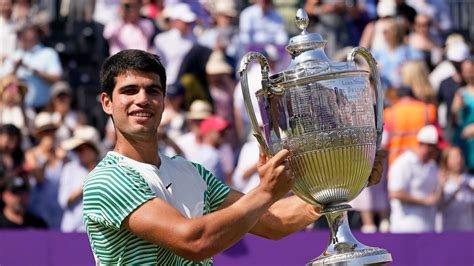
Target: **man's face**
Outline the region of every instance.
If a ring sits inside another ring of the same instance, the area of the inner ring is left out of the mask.
[[[75,151],[78,156],[79,160],[81,164],[88,165],[97,161],[98,155],[97,151],[90,145],[88,144],[83,144],[76,148]]]
[[[14,212],[18,214],[22,214],[26,211],[26,207],[29,201],[29,192],[27,191],[19,191],[17,192],[5,191],[3,192],[3,196],[2,198],[4,202],[6,208],[9,208]]]
[[[420,147],[421,155],[421,160],[426,161],[430,159],[433,159],[436,155],[438,150],[437,149],[436,145],[423,143],[420,143]]]
[[[466,61],[462,63],[461,68],[461,74],[466,84],[474,85],[474,63],[473,63],[470,61]]]
[[[0,0],[0,16],[5,15],[10,15],[12,11],[12,0]]]
[[[120,6],[120,11],[122,18],[126,21],[134,22],[138,20],[139,18],[139,12],[141,5],[140,1],[138,0],[122,0]]]
[[[112,99],[105,92],[101,96],[101,100],[104,112],[112,116],[117,132],[117,138],[124,137],[128,139],[147,141],[156,141],[157,133],[157,129],[160,123],[164,106],[164,97],[159,74],[134,71],[129,71],[116,77],[116,84],[112,93]]]

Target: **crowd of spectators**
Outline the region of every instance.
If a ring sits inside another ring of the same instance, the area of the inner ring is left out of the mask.
[[[258,145],[251,133],[250,123],[246,113],[236,70],[243,55],[249,51],[260,51],[268,58],[271,74],[285,69],[290,59],[284,48],[290,37],[298,33],[288,26],[288,20],[270,0],[204,0],[200,1],[170,0],[61,0],[0,0],[0,228],[46,228],[68,232],[82,232],[82,181],[105,153],[113,148],[115,140],[113,122],[102,112],[98,96],[100,92],[98,77],[100,66],[105,58],[124,49],[143,49],[159,55],[167,71],[166,106],[159,129],[161,153],[171,156],[178,155],[202,164],[228,185],[243,192],[251,190],[259,181],[257,171]],[[443,0],[386,0],[372,1],[306,0],[294,4],[294,8],[303,7],[310,17],[308,32],[319,32],[327,41],[326,54],[335,60],[351,46],[368,47],[377,61],[384,91],[385,121],[383,148],[389,151],[386,178],[379,185],[363,191],[353,203],[354,209],[360,216],[362,232],[424,232],[474,229],[474,73],[473,40],[453,27],[447,3]],[[261,77],[259,65],[250,65],[249,78],[251,96],[257,90]]]

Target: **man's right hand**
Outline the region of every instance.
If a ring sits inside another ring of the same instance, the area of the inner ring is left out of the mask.
[[[281,150],[271,158],[268,158],[260,147],[260,156],[259,161],[257,166],[260,179],[260,183],[257,189],[259,189],[270,194],[273,201],[277,201],[289,192],[292,187],[294,183],[294,177],[290,169],[287,159],[289,155],[289,151],[285,149]]]

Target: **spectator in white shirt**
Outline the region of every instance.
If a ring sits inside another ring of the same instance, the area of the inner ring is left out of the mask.
[[[417,137],[419,144],[416,149],[406,151],[395,160],[389,170],[388,187],[391,207],[390,226],[390,231],[394,233],[412,233],[433,232],[435,229],[435,223],[436,207],[441,195],[438,179],[438,166],[433,158],[436,153],[439,137],[436,127],[432,125],[424,126],[418,133]]]

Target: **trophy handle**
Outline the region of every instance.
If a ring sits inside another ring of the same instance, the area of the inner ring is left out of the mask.
[[[353,61],[357,55],[361,55],[366,61],[369,65],[371,74],[374,80],[376,89],[376,126],[377,136],[376,147],[379,151],[381,144],[383,129],[383,93],[382,86],[379,74],[377,68],[377,63],[370,52],[366,48],[358,47],[354,47],[347,57],[347,61]]]
[[[250,52],[245,55],[241,61],[239,73],[241,78],[241,86],[245,105],[252,127],[253,131],[253,135],[257,140],[264,152],[267,156],[271,156],[272,154],[264,138],[258,125],[255,113],[252,104],[249,91],[248,77],[247,72],[248,66],[252,61],[257,60],[261,67],[262,80],[261,81],[262,89],[268,92],[270,91],[269,84],[269,67],[268,63],[266,59],[261,53],[255,52]]]

